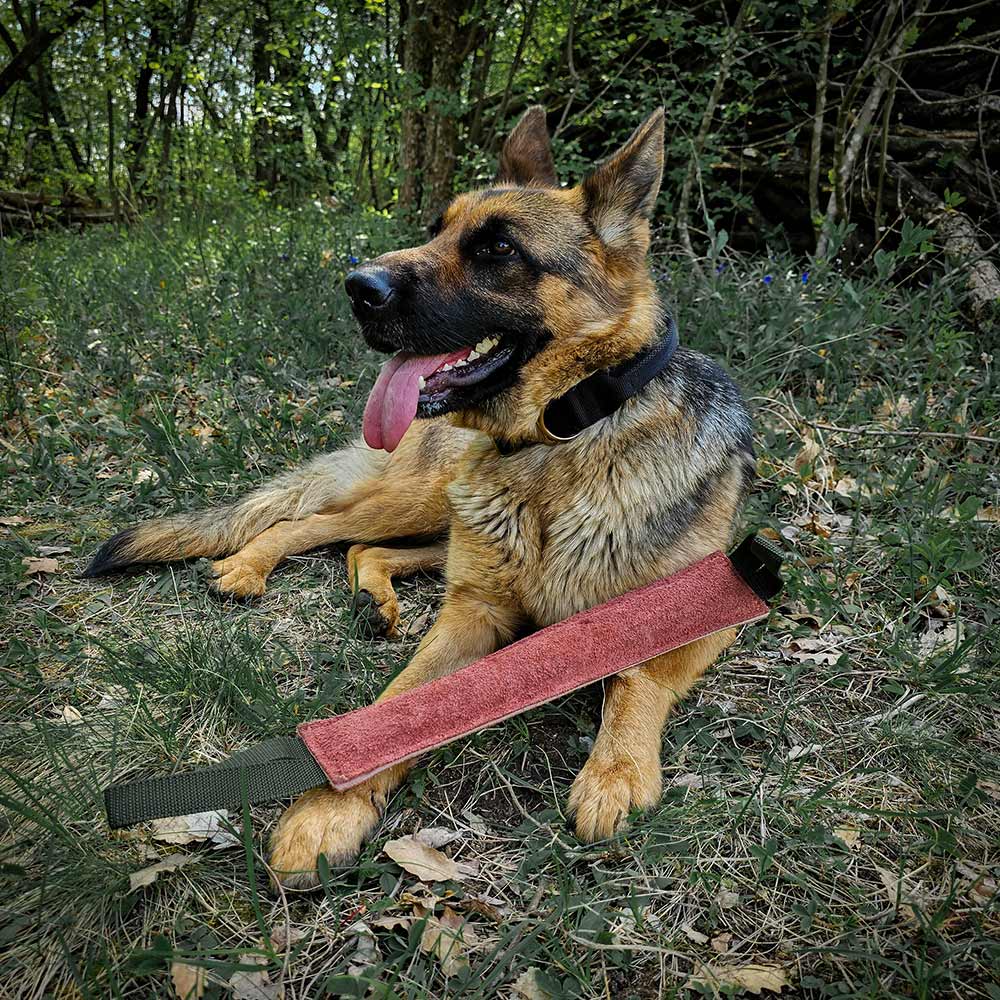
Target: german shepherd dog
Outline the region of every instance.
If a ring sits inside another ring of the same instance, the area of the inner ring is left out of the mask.
[[[729,542],[755,473],[749,416],[736,386],[712,360],[683,347],[632,399],[570,440],[554,441],[540,420],[546,406],[592,373],[631,359],[662,336],[664,318],[647,260],[651,217],[662,176],[664,129],[662,108],[641,124],[626,144],[573,189],[558,186],[543,109],[533,108],[519,121],[503,147],[497,179],[488,189],[461,194],[449,205],[423,246],[387,253],[348,275],[345,285],[365,340],[375,350],[393,353],[374,386],[364,415],[364,439],[274,480],[229,507],[157,519],[122,532],[101,546],[87,572],[93,575],[140,563],[214,556],[214,586],[225,595],[262,595],[268,575],[285,557],[331,543],[352,542],[347,561],[357,609],[391,636],[400,615],[391,579],[421,570],[444,568],[447,590],[439,615],[408,665],[380,696],[387,699],[460,668],[523,635],[681,569]],[[611,836],[632,810],[654,806],[661,794],[660,735],[670,709],[735,637],[728,629],[607,680],[600,731],[568,797],[578,836],[587,842]],[[344,864],[356,856],[410,765],[400,764],[343,793],[324,786],[305,793],[284,812],[271,838],[271,867],[288,887],[317,885],[317,857]],[[410,538],[410,547],[385,546],[385,542]]]

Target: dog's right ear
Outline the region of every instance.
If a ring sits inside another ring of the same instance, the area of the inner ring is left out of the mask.
[[[541,106],[533,106],[524,113],[506,140],[500,155],[498,173],[496,179],[497,183],[509,183],[521,186],[542,186],[557,187],[558,183],[547,129],[545,109]]]

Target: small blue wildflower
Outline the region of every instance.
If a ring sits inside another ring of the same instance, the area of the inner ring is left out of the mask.
[[[348,255],[348,262],[353,265],[359,264],[359,258],[353,255]]]
[[[726,269],[726,263],[722,262],[717,265],[714,272],[718,275],[721,275]]]
[[[279,255],[279,259],[284,262],[287,262],[290,258],[288,253],[282,253]]]
[[[807,271],[802,274],[801,279],[802,284],[804,285],[808,284],[809,278],[809,272]]]
[[[764,285],[769,285],[772,283],[773,279],[772,275],[768,274],[762,278]]]

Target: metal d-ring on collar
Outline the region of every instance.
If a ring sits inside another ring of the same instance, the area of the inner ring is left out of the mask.
[[[615,412],[629,399],[635,396],[668,365],[679,345],[679,337],[676,324],[672,316],[666,316],[663,336],[631,358],[615,366],[599,370],[578,383],[564,394],[548,404],[539,418],[538,429],[543,441],[548,444],[558,444],[571,441],[587,428]],[[515,450],[508,443],[496,443],[503,455]]]

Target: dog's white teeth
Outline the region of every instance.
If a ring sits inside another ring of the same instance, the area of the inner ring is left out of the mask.
[[[445,372],[452,370],[453,366],[449,363],[450,364],[445,364],[441,370]]]
[[[476,350],[471,351],[466,360],[468,362],[474,361],[480,357],[480,353]]]
[[[467,364],[467,360],[457,360],[453,367],[456,368],[464,366]]]
[[[418,389],[423,390],[426,386],[426,380],[422,375],[418,379]]]
[[[474,350],[480,354],[486,353],[487,347],[485,341],[479,341],[475,346]]]

